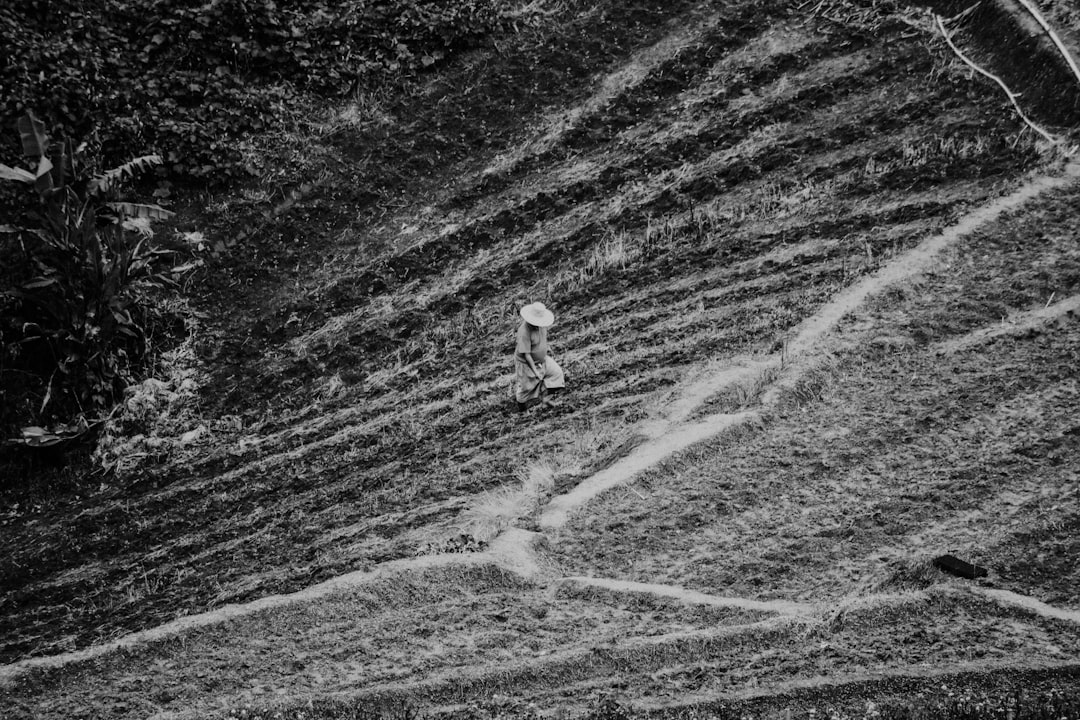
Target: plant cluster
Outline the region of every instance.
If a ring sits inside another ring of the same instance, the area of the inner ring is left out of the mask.
[[[30,396],[41,399],[26,414],[40,418],[102,413],[113,404],[148,354],[152,329],[163,324],[153,297],[194,265],[174,266],[174,253],[153,247],[150,221],[167,218],[171,213],[155,205],[122,202],[118,197],[119,188],[134,176],[161,163],[157,156],[144,156],[102,172],[83,146],[73,147],[71,141],[51,142],[41,121],[29,113],[18,121],[23,151],[34,170],[0,164],[0,179],[28,186],[37,200],[11,224],[0,225],[0,352],[0,386],[5,414]],[[30,445],[43,445],[63,439],[32,426],[23,432],[23,441]]]
[[[240,418],[231,415],[209,421],[199,414],[199,389],[204,380],[195,349],[195,328],[190,326],[191,334],[176,347],[160,354],[154,376],[132,384],[125,389],[123,398],[103,424],[92,455],[93,462],[104,469],[124,476],[145,464],[163,460],[185,448],[196,447],[209,436],[234,433],[243,427]],[[189,319],[189,326],[197,321]]]
[[[9,426],[14,412],[37,423],[71,414],[102,415],[140,375],[148,350],[148,331],[163,322],[152,299],[173,276],[163,267],[171,260],[151,245],[149,222],[169,214],[155,206],[117,203],[116,188],[139,177],[159,180],[156,196],[167,197],[171,183],[222,184],[251,172],[245,163],[244,138],[282,127],[314,97],[350,93],[423,70],[501,25],[501,5],[493,0],[183,0],[143,3],[128,0],[22,0],[0,4],[0,38],[6,51],[0,65],[0,123],[9,127],[30,116],[42,147],[21,146],[0,133],[0,162],[6,170],[3,179],[20,181],[38,190],[29,194],[15,182],[0,184],[0,374],[4,388],[12,388],[16,375],[29,381],[17,397],[6,392],[4,414]],[[38,427],[21,439],[30,445],[61,439]],[[149,154],[127,163],[132,147]],[[29,156],[32,170],[19,168]],[[71,425],[77,435],[86,427]]]
[[[487,549],[488,542],[476,538],[471,535],[462,533],[456,536],[446,538],[425,543],[415,550],[415,556],[434,555],[453,553],[467,553],[482,552]]]
[[[105,162],[117,162],[133,146],[160,154],[164,161],[157,169],[158,176],[211,183],[246,174],[239,139],[282,125],[286,111],[311,94],[338,95],[360,89],[388,74],[412,73],[439,62],[449,52],[472,43],[501,24],[499,4],[493,0],[173,0],[169,2],[136,2],[132,0],[22,0],[0,6],[0,39],[7,59],[0,63],[0,119],[6,125],[27,111],[34,111],[56,135],[71,138],[96,137]],[[12,147],[0,161],[12,162]]]

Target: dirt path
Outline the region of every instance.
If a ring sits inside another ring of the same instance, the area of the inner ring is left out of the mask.
[[[526,545],[511,534],[509,538],[515,541],[512,548],[506,553],[433,555],[407,560],[390,562],[372,571],[359,571],[336,577],[295,593],[264,597],[249,603],[229,605],[204,613],[184,617],[148,630],[127,635],[114,641],[68,653],[29,659],[0,667],[0,685],[16,682],[19,676],[32,669],[55,668],[91,660],[105,655],[170,638],[193,631],[294,604],[315,602],[334,593],[368,584],[381,578],[391,577],[404,570],[419,570],[450,565],[482,565],[490,563],[493,558],[504,561],[508,567],[527,573],[531,570],[521,559],[521,548]]]
[[[937,352],[947,355],[968,350],[1002,336],[1019,334],[1080,310],[1080,296],[1073,296],[1058,300],[1050,299],[1045,307],[1041,309],[1013,314],[1002,318],[1000,324],[975,330],[967,335],[951,339],[938,345]]]
[[[960,239],[1045,192],[1071,184],[1080,176],[1080,161],[1067,164],[1062,174],[1034,178],[1012,193],[965,215],[962,220],[937,236],[926,239],[913,249],[892,261],[885,267],[839,295],[820,311],[801,325],[787,347],[787,352],[796,357],[812,351],[825,335],[834,328],[842,317],[864,303],[870,295],[929,270],[940,253]]]
[[[642,594],[674,599],[687,604],[734,608],[797,616],[810,616],[819,611],[819,607],[809,604],[781,601],[760,601],[744,598],[715,596],[675,586],[659,584],[633,582],[621,580],[570,576],[559,579],[553,586],[569,585],[599,588],[619,593]]]
[[[1043,617],[1066,621],[1073,624],[1080,625],[1080,611],[1058,608],[1025,595],[1006,590],[987,588],[980,588],[979,592],[985,596],[1003,604],[1015,605],[1031,611]]]
[[[735,415],[717,415],[700,422],[674,426],[653,439],[637,447],[626,457],[610,467],[588,478],[568,493],[555,497],[547,504],[540,517],[540,528],[547,533],[555,533],[566,524],[571,513],[601,494],[623,483],[628,483],[636,474],[654,466],[666,458],[692,445],[757,417],[757,413],[742,413]]]

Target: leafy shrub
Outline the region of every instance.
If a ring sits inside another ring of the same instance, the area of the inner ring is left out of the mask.
[[[38,205],[24,214],[17,225],[0,227],[7,240],[2,253],[12,262],[0,286],[0,372],[7,387],[12,373],[46,380],[38,416],[103,411],[115,400],[148,350],[147,330],[155,323],[152,295],[190,267],[170,267],[171,254],[152,248],[150,222],[172,214],[157,206],[118,201],[118,188],[137,174],[160,163],[157,156],[144,156],[100,173],[82,148],[72,148],[70,142],[51,143],[40,121],[30,113],[18,121],[25,156],[35,159],[35,171],[0,164],[0,178],[32,186]]]
[[[157,170],[159,175],[211,183],[246,174],[237,139],[283,124],[285,108],[296,105],[305,93],[340,96],[388,74],[412,73],[439,62],[448,52],[470,44],[500,24],[497,0],[180,0],[147,3],[132,0],[25,0],[0,6],[0,42],[6,50],[7,62],[0,61],[0,120],[6,123],[30,109],[39,115],[58,137],[89,137],[96,132],[106,162],[117,162],[131,146],[160,152],[165,161]]]
[[[487,549],[488,543],[484,540],[479,540],[471,535],[463,533],[450,537],[425,543],[416,549],[414,556],[435,555],[453,553],[465,553],[482,552]]]
[[[93,462],[108,471],[123,475],[147,463],[164,459],[182,448],[195,444],[211,431],[208,426],[218,425],[213,430],[220,431],[222,425],[237,423],[237,418],[223,418],[209,424],[198,415],[198,393],[202,380],[194,347],[195,334],[191,334],[176,347],[162,354],[155,373],[158,377],[144,379],[125,388],[123,398],[103,425],[92,456]]]

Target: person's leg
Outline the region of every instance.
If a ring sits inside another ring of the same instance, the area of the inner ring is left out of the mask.
[[[549,390],[560,390],[565,388],[565,378],[563,370],[553,357],[549,356],[545,361],[544,376],[544,385]]]
[[[549,407],[553,407],[557,404],[551,399],[551,396],[560,392],[565,388],[565,379],[563,371],[554,358],[549,355],[545,361],[544,376],[542,386],[546,389],[542,398],[542,402]]]
[[[516,367],[515,400],[519,411],[526,409],[540,400],[543,382],[531,374],[531,370],[523,363],[518,362]]]
[[[550,396],[550,389],[547,384],[548,373],[549,371],[548,366],[554,362],[549,359],[546,363],[544,370],[544,377],[539,384],[540,390],[539,397],[540,403],[547,407],[553,407],[556,406]]]

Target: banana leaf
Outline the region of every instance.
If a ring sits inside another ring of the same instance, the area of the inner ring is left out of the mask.
[[[36,180],[34,174],[21,168],[14,168],[0,163],[0,179],[17,181],[27,183],[32,183]]]
[[[175,213],[167,210],[156,205],[124,202],[110,202],[104,204],[122,216],[140,218],[144,217],[155,220],[171,218]]]
[[[48,142],[44,123],[31,113],[28,112],[17,120],[17,126],[21,136],[24,155],[28,157],[40,157],[46,155],[48,148]]]

